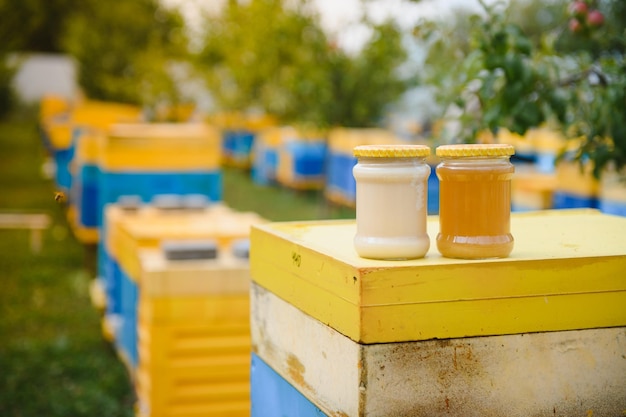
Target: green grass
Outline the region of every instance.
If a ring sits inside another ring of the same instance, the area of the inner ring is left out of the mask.
[[[0,211],[40,212],[49,213],[54,223],[45,233],[42,253],[31,254],[27,230],[0,230],[0,369],[0,417],[133,416],[134,396],[126,370],[110,345],[102,338],[100,314],[89,302],[88,287],[93,275],[94,261],[92,249],[82,245],[73,237],[66,221],[64,207],[54,201],[54,183],[42,177],[41,168],[46,156],[33,118],[0,123]],[[235,169],[224,169],[224,202],[234,209],[255,211],[265,218],[275,221],[306,220],[333,218],[354,218],[355,210],[326,203],[322,191],[296,191],[277,186],[263,186],[252,183],[248,172]]]
[[[45,155],[34,121],[19,120],[0,124],[0,211],[46,212],[53,218],[53,224],[45,233],[42,253],[32,254],[29,245],[29,233],[25,230],[0,230],[0,386],[0,416],[132,416],[134,399],[128,375],[109,344],[103,339],[100,329],[100,313],[91,305],[88,295],[90,278],[89,251],[73,238],[66,223],[64,209],[54,201],[54,187],[52,181],[43,179],[41,169]]]
[[[276,185],[260,185],[251,181],[249,173],[245,171],[226,167],[223,171],[223,182],[224,186],[223,199],[229,206],[238,210],[249,210],[257,213],[268,220],[279,221],[355,218],[355,209],[332,204],[326,200],[321,190],[292,190]]]

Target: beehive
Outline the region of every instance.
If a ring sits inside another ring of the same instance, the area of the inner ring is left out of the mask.
[[[99,233],[97,220],[99,180],[98,155],[98,143],[99,137],[102,133],[96,129],[90,128],[82,128],[77,131],[80,136],[76,143],[74,155],[71,167],[72,174],[70,206],[68,212],[69,222],[78,240],[84,243],[93,244],[98,243]]]
[[[252,178],[255,183],[263,185],[271,184],[276,182],[276,174],[278,167],[278,150],[281,144],[283,133],[285,128],[274,127],[265,129],[258,134],[254,143],[252,158]]]
[[[551,209],[553,204],[553,196],[557,183],[556,175],[552,173],[546,173],[539,171],[534,167],[530,168],[518,163],[515,167],[515,173],[511,182],[511,195],[512,209],[515,211],[523,211]]]
[[[64,97],[52,94],[45,94],[40,101],[38,126],[40,135],[45,148],[52,153],[53,149],[51,138],[48,129],[55,118],[63,119],[68,113],[70,109],[70,101]]]
[[[443,258],[432,248],[424,259],[409,261],[377,261],[358,258],[351,241],[356,231],[355,221],[273,223],[254,227],[251,236],[252,252],[251,331],[255,357],[274,370],[279,379],[266,372],[252,378],[253,416],[277,415],[289,398],[262,399],[254,391],[268,392],[288,384],[309,402],[310,413],[283,415],[314,416],[315,406],[328,416],[469,415],[581,415],[591,410],[596,415],[616,415],[622,412],[626,393],[626,363],[622,355],[626,348],[626,219],[589,210],[564,210],[513,214],[511,228],[517,245],[509,258],[467,261]],[[438,219],[431,216],[427,226],[431,239],[438,234]]]
[[[138,342],[139,358],[136,375],[136,387],[138,399],[138,416],[202,415],[207,416],[250,416],[250,383],[249,266],[247,259],[236,259],[229,250],[220,252],[217,259],[175,261],[167,260],[161,251],[154,249],[140,249],[140,265],[138,315]]]
[[[129,195],[139,196],[144,202],[148,202],[157,194],[202,194],[212,201],[220,201],[222,193],[219,141],[218,132],[207,125],[199,123],[188,124],[178,123],[160,123],[158,124],[129,124],[112,126],[106,135],[101,137],[98,150],[99,182],[97,223],[101,225],[104,206],[117,201],[120,196]]]
[[[44,124],[45,135],[49,138],[50,148],[55,167],[55,184],[57,188],[69,194],[71,186],[71,179],[70,164],[73,157],[74,150],[72,146],[72,128],[66,117],[56,117]]]
[[[126,211],[115,205],[107,206],[104,240],[106,265],[104,269],[107,292],[107,313],[119,323],[116,332],[115,341],[119,354],[127,360],[131,371],[135,369],[138,357],[137,348],[137,300],[141,292],[138,281],[141,271],[139,253],[141,249],[158,249],[164,240],[191,241],[211,238],[216,241],[220,252],[228,252],[235,241],[248,238],[251,225],[260,223],[264,220],[254,213],[246,212],[236,212],[220,203],[203,208],[183,209],[162,209],[152,206],[144,206],[136,210]]]
[[[565,159],[558,162],[556,166],[556,184],[553,196],[553,208],[557,209],[568,208],[598,208],[598,201],[599,181],[592,176],[593,164],[589,163],[580,164],[576,161]]]
[[[391,133],[383,129],[369,128],[356,129],[348,128],[335,128],[330,131],[328,137],[328,153],[324,191],[326,198],[332,202],[350,207],[354,207],[356,200],[356,183],[351,171],[358,161],[353,154],[354,147],[361,145],[386,144],[399,143],[399,139],[395,138]]]
[[[81,129],[105,130],[114,123],[131,122],[138,122],[141,117],[141,109],[135,106],[109,102],[88,100],[71,105],[67,113],[58,115],[45,121],[43,127],[49,137],[53,156],[56,166],[56,185],[69,193],[72,185],[72,174],[70,165],[73,159],[76,145],[81,136]]]
[[[599,200],[599,209],[603,212],[622,216],[626,216],[626,182],[624,178],[624,173],[616,171],[613,167],[611,167],[603,171],[600,181],[598,194]]]
[[[326,139],[322,134],[315,132],[302,132],[295,129],[285,129],[282,133],[282,142],[278,149],[278,164],[276,172],[276,179],[283,186],[294,189],[322,189],[325,181],[326,151],[327,147],[326,143]]]
[[[258,135],[265,129],[276,126],[276,122],[272,116],[260,114],[258,115],[235,113],[221,113],[210,117],[209,121],[220,129],[221,133],[221,140],[222,160],[223,164],[234,167],[247,169],[251,167],[254,158],[253,153]]]

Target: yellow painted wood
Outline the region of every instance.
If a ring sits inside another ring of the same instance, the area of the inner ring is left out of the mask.
[[[582,168],[578,161],[562,160],[556,164],[556,180],[557,178],[556,190],[584,197],[597,197],[599,189],[599,181],[593,177],[592,173],[593,167],[593,163],[585,163]]]
[[[539,172],[533,167],[518,166],[515,169],[515,174],[512,179],[511,184],[511,197],[513,205],[524,209],[541,210],[552,208],[553,193],[557,186],[557,179],[556,174]]]
[[[100,138],[99,149],[99,166],[106,171],[119,171],[132,170],[161,172],[175,170],[185,171],[204,170],[214,170],[219,168],[221,157],[219,131],[207,125],[198,123],[173,123],[151,124],[139,124],[115,125],[110,128],[107,134]]]
[[[53,119],[45,123],[44,127],[50,139],[50,142],[54,150],[63,150],[68,149],[71,145],[72,135],[71,131],[72,127],[70,123],[65,119]]]
[[[42,124],[46,121],[53,117],[65,114],[69,111],[70,107],[70,101],[66,98],[62,96],[53,94],[46,94],[40,99],[39,114],[39,120]]]
[[[249,269],[246,261],[221,256],[216,260],[167,261],[158,249],[137,249],[139,265],[138,336],[138,348],[139,358],[136,375],[136,385],[139,415],[154,416],[194,415],[219,416],[223,415],[246,416],[250,411],[250,362],[251,340],[250,336]]]
[[[346,154],[352,156],[354,147],[362,145],[398,144],[404,142],[389,130],[377,128],[334,128],[329,131],[328,138],[328,145],[332,153]]]
[[[43,123],[43,127],[48,133],[52,145],[55,149],[60,150],[69,148],[72,144],[72,130],[76,127],[83,127],[95,130],[102,131],[107,130],[113,123],[119,123],[138,122],[141,118],[141,108],[134,106],[112,102],[106,102],[90,100],[86,100],[78,103],[67,104],[66,112],[46,118]]]
[[[141,292],[139,304],[138,313],[146,321],[177,321],[202,320],[208,323],[217,323],[228,320],[234,320],[238,322],[246,322],[249,317],[249,306],[248,293],[236,295],[223,295],[215,296],[200,294],[194,297],[190,296],[173,296],[145,297]]]
[[[91,100],[85,100],[81,102],[74,103],[70,112],[70,120],[73,126],[84,126],[102,130],[109,128],[112,124],[119,123],[127,123],[138,122],[142,116],[142,111],[141,107],[121,103]]]
[[[224,328],[199,321],[152,324],[139,320],[139,362],[136,374],[136,384],[139,408],[149,415],[177,415],[185,409],[194,408],[203,411],[204,415],[216,415],[219,411],[231,415],[246,415],[250,407],[249,390],[251,341],[248,326],[241,325],[233,326],[224,333]]]
[[[621,414],[626,396],[626,362],[623,355],[626,350],[626,327],[598,328],[564,331],[551,331],[516,334],[372,344],[358,344],[259,285],[251,283],[251,334],[254,353],[328,416],[375,417],[402,416],[503,416],[512,417],[547,416],[558,415],[566,416],[587,415],[616,416]],[[423,310],[416,314],[408,310],[397,312],[401,319],[408,313],[413,320],[401,320],[410,325],[413,321],[429,326],[431,320],[437,321],[437,314]],[[459,321],[464,321],[466,307],[456,309]],[[584,311],[598,306],[585,304]],[[503,308],[508,301],[502,300]]]
[[[71,228],[74,235],[81,243],[88,244],[94,244],[98,243],[100,234],[98,227],[86,227],[80,224],[78,220],[78,213],[77,208],[74,203],[68,206],[67,214],[68,222]]]
[[[222,253],[217,259],[205,260],[169,261],[165,259],[162,252],[157,249],[139,249],[138,258],[141,270],[139,277],[142,293],[151,296],[179,296],[188,295],[201,296],[215,294],[225,295],[230,294],[247,294],[249,290],[250,276],[248,259],[237,259],[228,252]]]
[[[267,222],[254,212],[237,212],[224,205],[214,204],[205,209],[199,210],[162,210],[152,207],[145,207],[135,211],[124,211],[114,205],[108,206],[106,210],[106,230],[105,245],[110,254],[119,262],[121,267],[134,279],[139,276],[140,270],[139,249],[158,249],[163,240],[192,240],[213,239],[217,241],[220,252],[228,253],[231,245],[235,240],[249,238],[251,225]],[[222,259],[218,267],[231,269],[235,266],[231,258]]]
[[[356,231],[354,221],[290,222],[254,226],[251,236],[251,264],[253,280],[302,310],[358,342],[372,343],[575,329],[626,325],[626,247],[626,218],[605,215],[593,210],[569,210],[512,214],[511,229],[515,239],[515,248],[509,258],[471,261],[443,258],[438,253],[433,240],[438,232],[438,217],[431,216],[427,224],[432,248],[425,258],[411,261],[379,261],[360,258],[354,250],[352,240]]]
[[[87,164],[96,165],[98,160],[99,144],[99,137],[102,133],[94,129],[85,129],[78,138],[75,151],[75,163],[79,166]]]
[[[599,197],[605,200],[618,203],[619,202],[626,204],[626,170],[618,171],[612,167],[603,171],[599,187]]]

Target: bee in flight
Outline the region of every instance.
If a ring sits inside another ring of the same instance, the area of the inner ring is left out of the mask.
[[[65,202],[66,200],[66,196],[64,192],[60,191],[56,191],[54,194],[54,198],[56,202],[60,204]]]

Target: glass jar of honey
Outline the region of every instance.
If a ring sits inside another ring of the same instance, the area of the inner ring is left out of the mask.
[[[357,230],[354,239],[354,247],[360,257],[375,259],[411,259],[423,257],[429,251],[430,243],[426,228],[427,218],[427,181],[431,170],[429,165],[425,163],[425,157],[430,154],[430,148],[422,145],[366,145],[354,147],[354,154],[357,158],[357,163],[352,170],[356,183],[356,222]]]
[[[514,154],[514,146],[501,144],[468,144],[464,145],[446,145],[437,147],[436,154],[442,160],[435,170],[439,181],[439,214],[440,230],[436,240],[439,251],[444,257],[470,259],[493,258],[507,257],[513,249],[514,239],[510,231],[511,193],[511,179],[515,168],[510,161],[510,156]]]

